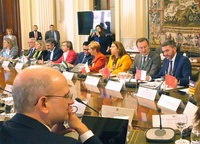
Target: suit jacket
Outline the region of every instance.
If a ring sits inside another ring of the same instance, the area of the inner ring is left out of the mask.
[[[65,60],[67,63],[74,64],[77,59],[77,55],[75,51],[73,50],[69,50],[68,54]],[[61,63],[64,58],[64,55],[63,55],[57,60],[53,62],[57,63]],[[64,54],[64,53],[63,52],[63,54]]]
[[[77,65],[78,63],[82,63],[85,64],[86,62],[88,62],[88,65],[91,65],[92,62],[93,56],[90,54],[85,57],[84,61],[83,61],[83,58],[84,58],[85,54],[84,52],[79,53],[78,58],[74,65]],[[83,61],[83,62],[82,61]]]
[[[3,144],[81,144],[81,142],[71,137],[63,136],[49,131],[47,127],[38,121],[34,119],[29,117],[22,114],[16,114],[11,120],[7,121],[5,121],[3,125],[0,126],[0,143]],[[83,143],[85,144],[102,144],[99,139],[95,136],[93,136]]]
[[[37,60],[41,60],[45,58],[48,52],[47,50],[43,50],[42,52],[38,51],[40,52],[36,51],[35,52],[33,55],[33,57],[37,59]]]
[[[120,72],[125,72],[131,68],[132,66],[132,61],[129,55],[127,54],[124,55],[120,58],[118,58],[114,71],[113,69],[113,65],[114,59],[113,61],[112,56],[109,57],[109,61],[107,65],[108,69],[109,69],[111,70],[113,74],[118,74]]]
[[[3,48],[1,52],[1,56],[6,57],[8,58],[13,57],[13,59],[17,58],[18,56],[18,48],[16,47],[12,47],[10,51],[8,56],[5,56],[4,53],[6,52],[6,48]]]
[[[34,31],[30,31],[32,32],[29,32],[29,38],[35,38]],[[42,40],[42,36],[41,32],[37,31],[38,35],[37,41],[38,40]]]
[[[172,75],[176,77],[180,82],[180,84],[178,85],[185,86],[189,84],[189,77],[191,77],[191,64],[188,58],[184,56],[183,56],[179,53],[177,53],[174,64],[173,73]],[[162,76],[166,76],[164,75],[168,72],[169,60],[165,58],[163,62],[163,65],[160,71],[157,75],[151,77],[154,78],[152,79],[159,78]]]
[[[103,68],[103,66],[104,68],[107,63],[107,60],[105,56],[105,54],[104,56],[101,52],[97,52],[99,53],[94,57],[92,61],[92,65],[90,66],[89,67],[91,72],[99,72],[99,70]]]
[[[50,30],[46,32],[45,35],[45,40],[49,39],[50,38],[54,38]],[[55,39],[58,44],[60,43],[60,35],[59,31],[55,30],[54,31],[56,35],[56,39]]]
[[[52,61],[56,61],[57,60],[62,56],[63,52],[60,48],[56,47],[55,48],[53,53],[53,57]],[[45,61],[50,60],[50,57],[51,53],[52,52],[48,51],[47,55],[44,59]]]
[[[30,48],[27,55],[29,60],[31,58],[32,58],[34,53],[35,53],[36,48],[34,47],[35,48]]]
[[[143,70],[147,71],[147,75],[152,76],[157,74],[161,68],[161,60],[160,55],[159,55],[155,52],[154,51],[150,51],[147,58],[146,59],[146,60]],[[142,63],[142,56],[141,54],[137,54],[134,59],[134,63],[133,67],[136,69],[142,69],[141,65]]]

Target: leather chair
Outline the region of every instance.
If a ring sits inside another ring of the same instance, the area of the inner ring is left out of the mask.
[[[198,69],[192,69],[192,75],[190,79],[196,82],[196,80],[197,82],[200,77],[199,74],[200,76],[200,70]]]

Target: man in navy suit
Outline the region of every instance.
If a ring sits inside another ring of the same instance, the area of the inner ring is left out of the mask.
[[[46,49],[48,50],[48,54],[47,55],[44,59],[46,61],[50,60],[51,61],[56,61],[57,60],[62,56],[63,52],[60,48],[56,46],[56,41],[54,39],[50,38],[45,41],[46,45]]]
[[[163,54],[165,57],[164,62],[163,60],[163,65],[160,71],[157,75],[152,76],[152,79],[160,78],[161,77],[166,75],[164,74],[169,74],[175,76],[177,80],[177,84],[182,85],[180,86],[185,86],[189,84],[189,79],[191,76],[191,64],[188,58],[184,56],[177,52],[177,48],[176,43],[172,40],[168,40],[162,44],[162,50]]]
[[[0,127],[0,144],[82,144],[102,144],[102,142],[88,129],[86,125],[82,123],[72,110],[72,104],[74,103],[73,96],[70,92],[68,84],[66,79],[62,73],[55,69],[49,67],[41,66],[33,66],[24,69],[17,75],[14,81],[13,85],[12,94],[14,102],[16,113],[10,120],[4,122]],[[63,136],[68,132],[73,132],[76,131],[79,135],[80,141],[68,136]],[[68,129],[63,125],[65,120],[68,124]]]
[[[33,31],[29,32],[29,38],[35,38],[37,40],[42,40],[42,36],[41,32],[38,31],[38,26],[36,25],[33,26]]]
[[[83,41],[83,52],[79,53],[78,58],[74,65],[79,64],[77,63],[81,63],[85,64],[87,61],[89,66],[90,65],[91,65],[93,57],[89,52],[89,50],[88,46],[90,42],[89,41],[85,41],[84,43]]]

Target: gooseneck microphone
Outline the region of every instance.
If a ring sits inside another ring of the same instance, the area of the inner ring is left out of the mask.
[[[2,90],[11,94],[13,93],[9,91],[4,89],[0,86],[0,90]]]
[[[99,115],[101,116],[101,114],[96,110],[90,106],[86,104],[79,98],[75,98],[76,101],[83,104],[94,111]]]
[[[174,141],[175,135],[175,133],[173,129],[172,128],[162,127],[161,111],[161,110],[158,106],[157,111],[159,115],[160,126],[158,127],[151,128],[146,131],[145,134],[146,140],[149,142],[159,143],[166,142],[170,142]]]

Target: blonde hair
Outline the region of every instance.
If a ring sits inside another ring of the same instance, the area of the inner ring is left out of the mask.
[[[40,44],[42,48],[41,47],[42,52],[44,50],[46,50],[46,46],[44,41],[42,40],[38,40],[35,42]]]
[[[94,50],[95,48],[98,53],[100,49],[100,44],[98,42],[94,41],[92,41],[88,46],[89,48],[93,50]]]
[[[194,122],[196,123],[196,126],[199,130],[200,128],[200,122],[199,124],[200,120],[200,80],[199,80],[195,83],[195,87],[194,98],[197,104],[196,104],[198,108],[195,114]]]
[[[11,48],[14,46],[13,41],[12,39],[8,38],[4,38],[4,40],[10,45],[10,49]]]
[[[6,31],[7,34],[9,30],[11,33],[12,34],[13,34],[13,30],[11,28],[7,28]]]

